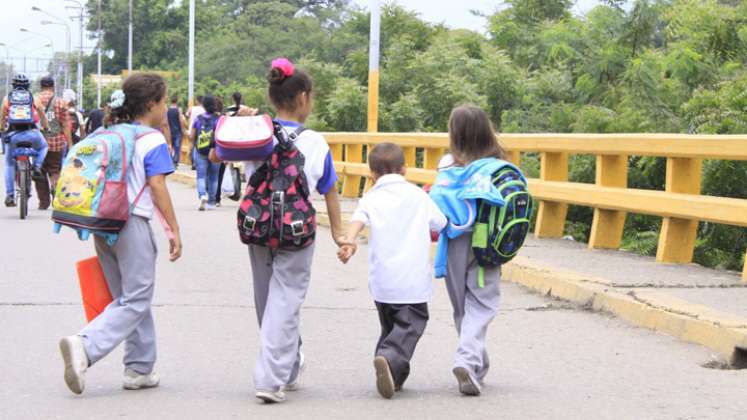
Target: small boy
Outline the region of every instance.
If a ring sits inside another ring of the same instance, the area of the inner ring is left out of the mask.
[[[447,225],[447,220],[437,206],[423,190],[405,180],[404,154],[399,146],[389,143],[376,145],[367,158],[375,186],[360,201],[353,215],[349,231],[345,239],[348,244],[355,244],[358,235],[366,225],[370,226],[369,251],[369,289],[375,301],[381,325],[381,335],[376,348],[374,363],[378,392],[385,398],[390,398],[401,389],[410,372],[410,362],[416,345],[423,333],[429,316],[427,303],[432,294],[432,273],[430,259],[431,231],[440,231]],[[344,245],[338,252],[339,259],[345,264],[357,251],[356,245]]]

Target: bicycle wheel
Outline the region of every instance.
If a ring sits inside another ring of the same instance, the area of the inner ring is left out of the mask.
[[[19,172],[19,192],[18,196],[19,206],[20,219],[25,219],[28,214],[29,184],[30,184],[30,171],[28,165],[23,163],[20,163],[18,168]]]

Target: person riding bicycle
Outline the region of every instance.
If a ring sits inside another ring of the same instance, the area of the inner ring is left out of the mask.
[[[38,154],[34,162],[34,166],[32,170],[32,178],[42,178],[41,169],[48,151],[48,145],[38,126],[40,120],[45,128],[48,124],[45,114],[38,112],[42,104],[31,95],[29,79],[23,74],[17,74],[12,81],[13,89],[7,97],[2,100],[2,113],[0,113],[0,128],[5,128],[7,122],[7,130],[3,136],[3,142],[7,144],[5,159],[5,180],[6,192],[5,207],[15,207],[15,173],[16,169],[14,151],[18,143],[29,143]]]

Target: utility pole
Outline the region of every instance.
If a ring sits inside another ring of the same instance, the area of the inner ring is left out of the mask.
[[[84,23],[84,9],[81,4],[79,17],[80,31],[79,38],[80,42],[80,46],[78,63],[77,70],[78,74],[77,81],[77,89],[78,91],[77,108],[82,110],[83,104],[83,51],[84,47],[83,43]]]
[[[98,0],[97,5],[97,98],[96,107],[100,109],[101,107],[101,87],[102,65],[102,57],[101,46],[102,42],[101,31],[101,0]]]
[[[371,15],[370,28],[369,65],[368,105],[368,132],[378,132],[379,87],[380,35],[380,0],[371,0],[370,11]]]
[[[194,65],[195,43],[195,0],[190,0],[189,7],[189,39],[188,78],[188,102],[190,107],[193,105],[194,91],[195,63]]]
[[[128,38],[128,75],[130,75],[132,71],[133,67],[133,0],[129,0],[129,15]]]

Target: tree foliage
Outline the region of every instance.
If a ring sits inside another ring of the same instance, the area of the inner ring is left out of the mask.
[[[583,17],[571,13],[572,0],[506,0],[498,11],[487,17],[487,34],[426,23],[415,13],[390,3],[382,9],[380,104],[380,128],[386,131],[445,131],[450,109],[462,102],[474,102],[487,110],[498,129],[505,132],[666,132],[726,134],[747,133],[747,1],[690,0],[603,0]],[[277,56],[290,57],[314,77],[316,109],[310,124],[319,129],[365,131],[370,16],[348,0],[212,0],[197,2],[197,93],[211,92],[226,99],[235,90],[241,91],[252,105],[268,111],[265,76],[270,61]],[[175,71],[179,75],[170,82],[170,89],[184,97],[187,54],[188,1],[169,0],[135,0],[135,67]],[[740,269],[747,241],[746,230],[702,223],[695,257],[701,264]],[[104,47],[112,58],[105,60],[105,72],[117,72],[126,67],[127,43],[127,0],[103,0]],[[704,165],[703,193],[747,199],[747,167],[741,162],[707,161]],[[631,215],[626,226],[625,246],[642,253],[655,253],[659,218]],[[660,158],[630,157],[629,186],[638,188],[663,189],[666,163]],[[592,212],[575,208],[569,214],[569,232],[583,240],[588,235]],[[572,159],[571,177],[578,182],[594,182],[595,159],[581,156]],[[526,155],[522,163],[530,174],[538,168],[537,156]],[[96,1],[89,1],[88,8],[95,15]]]

